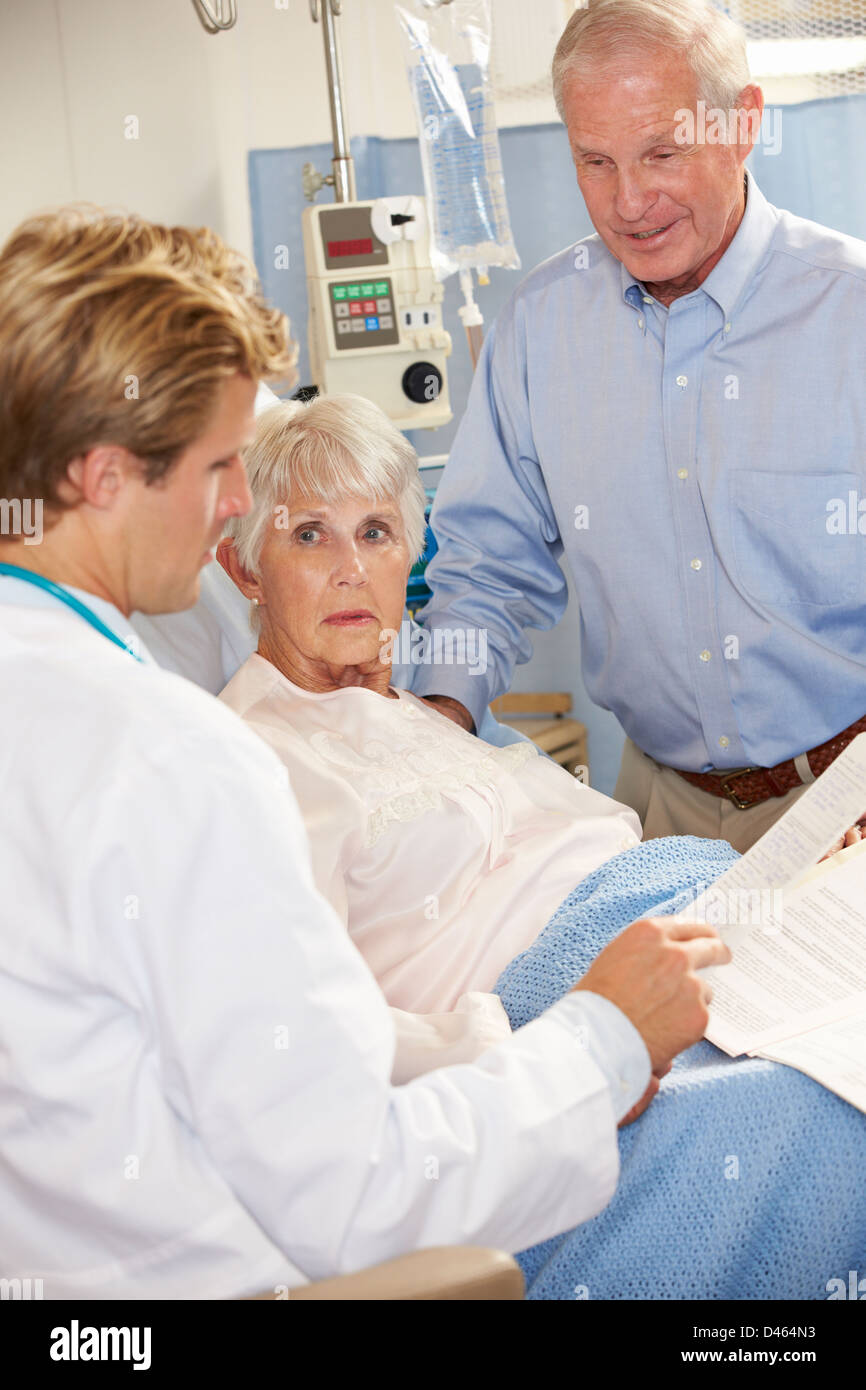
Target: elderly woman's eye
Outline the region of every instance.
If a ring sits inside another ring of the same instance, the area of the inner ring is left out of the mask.
[[[305,542],[314,539],[318,536],[318,532],[317,528],[307,527],[301,529],[296,532],[296,537],[297,539]]]
[[[388,535],[387,527],[386,528],[377,524],[368,527],[365,532],[365,536],[370,537],[374,533],[378,533],[377,537],[384,537]]]

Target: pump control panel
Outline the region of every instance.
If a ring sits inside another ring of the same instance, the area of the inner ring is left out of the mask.
[[[309,305],[308,334],[313,383],[326,393],[351,392],[374,400],[401,430],[434,427],[447,423],[452,417],[448,392],[446,361],[451,351],[451,338],[442,325],[443,286],[436,280],[430,263],[429,232],[424,199],[409,195],[348,204],[314,205],[303,212],[303,230]]]

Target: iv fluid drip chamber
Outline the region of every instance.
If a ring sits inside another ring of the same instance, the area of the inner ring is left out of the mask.
[[[445,362],[451,351],[451,338],[442,325],[443,286],[436,280],[430,262],[430,235],[424,199],[410,195],[361,202],[314,205],[303,212],[303,232],[309,307],[308,332],[311,369],[314,382],[324,393],[353,392],[376,402],[400,429],[436,427],[452,419]]]

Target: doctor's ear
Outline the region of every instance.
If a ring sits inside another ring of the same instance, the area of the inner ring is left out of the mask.
[[[261,586],[240,563],[234,541],[230,538],[225,537],[220,540],[216,549],[216,558],[236,586],[245,597],[258,603],[261,597]]]
[[[100,510],[109,510],[121,495],[129,480],[142,481],[142,464],[126,449],[113,445],[98,445],[68,462],[65,475],[58,485],[58,494],[62,501],[73,505],[83,501]]]

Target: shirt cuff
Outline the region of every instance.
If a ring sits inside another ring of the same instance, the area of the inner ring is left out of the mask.
[[[652,1074],[649,1053],[639,1032],[622,1011],[609,1000],[590,991],[580,990],[571,992],[551,1008],[559,1021],[567,1025],[578,1045],[590,1055],[607,1081],[617,1124],[643,1095],[649,1084]]]

